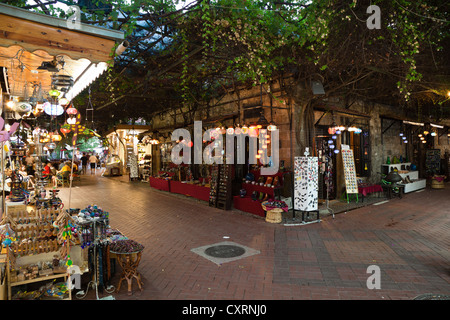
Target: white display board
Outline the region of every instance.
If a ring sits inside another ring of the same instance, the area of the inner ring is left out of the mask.
[[[346,187],[347,194],[358,194],[358,188],[354,160],[353,151],[352,149],[342,148],[341,152],[343,161],[344,175]]]
[[[129,156],[130,174],[130,178],[137,178],[139,177],[138,162],[137,156],[134,154],[130,154]]]
[[[301,211],[318,211],[318,157],[295,157],[294,170],[294,209]]]

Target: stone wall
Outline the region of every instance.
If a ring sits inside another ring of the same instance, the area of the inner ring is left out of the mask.
[[[371,163],[370,176],[366,179],[371,182],[380,182],[381,165],[385,163],[388,156],[392,161],[394,157],[407,158],[411,161],[418,158],[416,149],[422,146],[416,142],[415,148],[412,143],[404,144],[399,134],[403,129],[401,119],[406,118],[402,109],[380,104],[357,101],[348,106],[341,100],[335,99],[325,101],[326,105],[348,110],[348,114],[335,112],[334,116],[336,123],[363,126],[370,131],[370,153]],[[261,90],[259,86],[248,88],[240,88],[236,91],[229,89],[228,94],[209,102],[208,105],[196,106],[196,111],[192,112],[186,108],[159,114],[154,117],[152,121],[154,130],[169,133],[175,128],[192,128],[194,120],[203,122],[203,129],[212,128],[220,125],[226,127],[238,124],[251,124],[257,121],[260,115],[257,107],[261,105]],[[264,116],[269,121],[273,121],[279,129],[280,155],[280,160],[284,160],[287,168],[291,168],[291,164],[295,156],[303,156],[304,148],[309,145],[304,141],[300,142],[304,133],[304,127],[300,126],[303,108],[298,106],[276,82],[271,87],[271,94],[267,94],[268,88],[267,84],[262,91],[262,101]],[[314,111],[314,123],[327,126],[331,125],[333,119],[331,113],[323,111]],[[450,151],[449,139],[445,133],[435,139],[435,146],[442,150],[442,157],[446,150]],[[411,133],[407,139],[412,138]],[[352,112],[359,115],[351,115]]]
[[[260,116],[258,105],[261,106],[261,88],[258,86],[248,89],[241,89],[237,92],[230,90],[229,94],[221,98],[209,102],[209,106],[196,106],[196,110],[192,117],[189,113],[189,109],[178,110],[176,115],[172,112],[163,113],[154,117],[152,120],[154,130],[170,133],[175,128],[192,128],[193,121],[202,121],[204,129],[220,126],[228,127],[239,124],[240,125],[256,123]],[[267,94],[266,89],[263,89],[262,99],[263,111],[265,117],[269,122],[272,121],[276,124],[279,130],[279,156],[280,160],[284,160],[287,167],[290,167],[291,147],[290,116],[290,111],[285,94],[276,83],[271,89],[272,95]],[[184,121],[188,114],[191,117],[186,126]]]

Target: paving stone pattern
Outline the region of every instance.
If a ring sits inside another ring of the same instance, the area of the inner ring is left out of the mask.
[[[435,297],[448,297],[450,290],[450,185],[445,188],[408,194],[401,199],[394,199],[377,206],[372,205],[322,218],[320,223],[295,226],[268,223],[263,219],[236,210],[225,211],[209,207],[206,202],[153,189],[146,183],[135,181],[129,182],[127,177],[102,177],[98,174],[82,176],[81,182],[76,182],[71,192],[70,207],[81,208],[95,204],[110,212],[110,223],[130,238],[146,246],[139,267],[144,285],[142,293],[133,283],[133,294],[128,296],[124,284],[119,292],[112,294],[116,300],[238,300],[327,300],[331,299],[346,300],[411,300],[422,295],[430,294]],[[260,251],[256,254],[223,264],[216,264],[191,251],[196,248],[222,242],[229,241]],[[381,273],[381,289],[367,289],[367,268],[371,265],[379,266]],[[67,207],[69,199],[69,188],[62,188],[60,195]],[[97,299],[92,292],[85,299]],[[116,273],[113,284],[119,280]]]

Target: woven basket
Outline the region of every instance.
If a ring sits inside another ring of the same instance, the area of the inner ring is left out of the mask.
[[[441,189],[445,187],[444,182],[444,180],[440,181],[440,182],[435,179],[432,179],[431,184],[431,188],[436,189]]]
[[[267,211],[266,218],[266,222],[273,223],[281,223],[282,221],[282,213],[283,211],[284,210],[276,208],[278,209],[275,209]]]

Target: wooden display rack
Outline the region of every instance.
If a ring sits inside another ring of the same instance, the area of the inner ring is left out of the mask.
[[[12,287],[62,278],[66,281],[68,276],[66,268],[54,269],[49,273],[44,272],[40,273],[35,270],[33,275],[28,274],[29,279],[18,279],[12,276],[11,269],[19,269],[20,267],[44,261],[51,261],[55,255],[59,255],[62,259],[66,259],[70,252],[70,241],[65,241],[62,237],[62,233],[70,218],[69,214],[64,212],[60,209],[40,209],[36,211],[32,210],[30,212],[22,211],[6,214],[0,223],[3,225],[9,223],[11,229],[15,232],[15,237],[18,241],[5,248],[1,253],[6,253],[7,300],[12,300]],[[71,290],[68,290],[68,296],[65,300],[71,300]],[[78,251],[81,257],[81,247]],[[54,224],[58,226],[58,229],[54,228]]]

